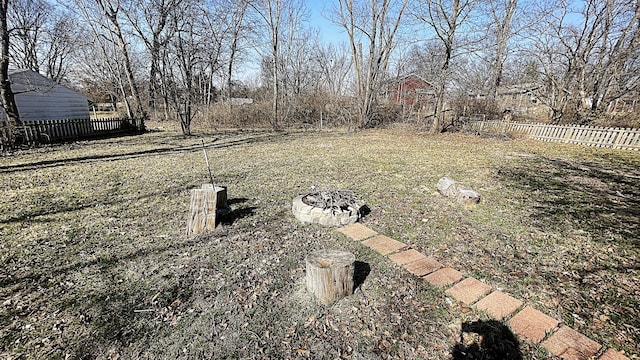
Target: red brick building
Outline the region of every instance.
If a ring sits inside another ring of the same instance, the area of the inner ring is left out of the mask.
[[[435,89],[430,83],[421,77],[415,74],[410,74],[388,81],[384,89],[384,98],[390,103],[395,105],[412,106],[417,106],[424,107],[431,104],[435,98]]]

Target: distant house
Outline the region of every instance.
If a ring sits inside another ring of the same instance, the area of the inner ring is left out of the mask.
[[[435,98],[435,89],[433,85],[418,75],[414,74],[410,74],[388,81],[384,89],[384,96],[390,104],[412,106],[416,105],[421,106],[425,106],[431,104]]]
[[[528,83],[526,84],[517,84],[498,88],[496,98],[496,102],[504,109],[509,109],[518,112],[527,111],[528,109],[537,105],[539,101],[538,97],[542,87],[538,84]]]
[[[526,114],[540,107],[541,103],[539,98],[542,88],[539,84],[531,83],[518,84],[502,86],[497,89],[495,100],[495,104],[500,111],[507,117],[514,114],[521,115]],[[482,90],[477,91],[471,91],[467,93],[467,99],[477,101],[485,101],[489,96],[489,92]]]
[[[32,70],[14,70],[9,72],[9,78],[21,121],[26,122],[38,120],[79,119],[89,119],[89,112],[88,99],[83,95],[53,81]],[[6,120],[6,115],[2,109],[0,109],[0,119]]]

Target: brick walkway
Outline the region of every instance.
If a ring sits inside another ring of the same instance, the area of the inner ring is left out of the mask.
[[[629,358],[612,349],[604,350],[603,346],[567,326],[559,327],[560,323],[553,318],[526,304],[522,301],[495,289],[490,285],[471,277],[465,277],[460,271],[444,265],[432,257],[424,255],[403,243],[378,233],[359,223],[355,223],[338,229],[339,232],[387,257],[393,262],[416,276],[420,277],[434,286],[444,288],[445,294],[460,302],[485,312],[493,319],[506,320],[514,333],[524,340],[540,345],[551,353],[563,359],[572,360],[596,359],[600,360],[624,360]]]

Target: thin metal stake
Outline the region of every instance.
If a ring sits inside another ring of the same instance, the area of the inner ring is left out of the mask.
[[[212,186],[213,185],[215,191],[215,186],[209,163],[209,161],[205,146],[204,141],[205,140],[201,139],[205,158],[208,171],[211,182]]]

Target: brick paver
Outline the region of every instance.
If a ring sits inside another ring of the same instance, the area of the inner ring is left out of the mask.
[[[457,282],[463,278],[462,273],[450,267],[446,267],[425,276],[425,279],[432,285],[440,287],[448,286]]]
[[[384,235],[380,235],[362,224],[356,223],[338,229],[338,231],[383,255],[390,255],[389,259],[395,263],[406,268],[411,273],[425,278],[431,285],[442,287],[455,284],[444,293],[467,305],[471,305],[477,301],[474,307],[479,310],[486,312],[490,317],[501,320],[512,314],[523,305],[522,301],[499,291],[491,292],[492,287],[474,278],[468,278],[460,281],[464,276],[458,271],[450,267],[445,267],[432,257],[428,257],[413,249],[397,252],[404,249],[407,245]],[[580,360],[593,358],[603,346],[567,326],[563,326],[540,345],[553,354],[565,360]],[[529,306],[527,306],[509,320],[509,324],[514,333],[524,339],[539,343],[559,325],[558,321]],[[619,352],[609,348],[597,360],[630,360]]]
[[[558,321],[546,315],[532,307],[528,306],[510,319],[509,324],[512,330],[521,337],[529,340],[538,343],[551,331],[558,326]]]
[[[404,248],[407,245],[398,241],[383,235],[379,235],[375,237],[364,241],[363,240],[362,244],[369,247],[374,250],[383,255],[389,254]]]
[[[438,269],[440,269],[443,265],[433,258],[431,257],[425,257],[425,258],[409,263],[404,266],[408,271],[417,276],[423,276],[431,273]]]
[[[601,345],[592,340],[580,333],[567,326],[563,326],[554,334],[540,345],[553,354],[567,360],[585,360],[590,358],[596,354],[600,349]]]
[[[495,319],[501,320],[512,314],[523,305],[522,301],[500,291],[495,291],[477,302],[475,306],[478,309],[486,312],[491,317]]]
[[[395,263],[401,266],[418,260],[426,258],[426,256],[419,252],[414,249],[403,251],[389,256],[389,259]]]
[[[370,229],[362,224],[358,223],[355,223],[336,229],[340,232],[344,234],[350,238],[357,241],[361,241],[374,236],[378,233]]]
[[[462,302],[466,304],[466,305],[470,305],[491,291],[491,286],[488,285],[474,278],[468,278],[458,283],[449,289],[444,292],[457,300]]]
[[[608,349],[602,356],[597,359],[600,360],[629,360],[629,358],[617,351],[612,349]]]

